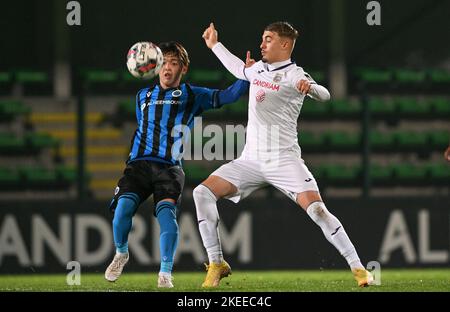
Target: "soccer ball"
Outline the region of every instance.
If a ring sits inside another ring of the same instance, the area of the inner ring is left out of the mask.
[[[136,42],[129,50],[127,56],[127,67],[129,71],[134,77],[142,79],[151,79],[157,75],[158,75],[163,63],[163,54],[158,46],[151,42]]]

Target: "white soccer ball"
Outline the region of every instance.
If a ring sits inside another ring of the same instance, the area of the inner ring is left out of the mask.
[[[158,46],[151,42],[136,42],[129,50],[127,56],[127,67],[130,73],[135,77],[141,79],[151,79],[156,76],[159,72],[163,64],[163,54]]]

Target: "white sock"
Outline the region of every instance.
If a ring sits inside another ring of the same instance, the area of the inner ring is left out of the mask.
[[[206,249],[210,263],[221,263],[223,260],[223,255],[219,235],[218,225],[219,223],[219,216],[216,204],[217,199],[213,193],[206,187],[201,184],[195,188],[193,192],[194,201],[196,206],[197,218],[199,225],[199,230],[202,238],[203,244]]]
[[[345,258],[351,269],[360,268],[364,268],[360,261],[360,260],[354,246],[351,242],[340,221],[332,214],[328,210],[323,202],[314,202],[308,206],[307,213],[311,218],[322,230],[327,240],[337,248],[341,255]]]

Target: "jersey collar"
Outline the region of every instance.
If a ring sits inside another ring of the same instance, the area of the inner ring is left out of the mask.
[[[287,60],[279,62],[275,62],[270,64],[265,63],[266,70],[270,71],[270,72],[282,69],[294,64],[294,62],[290,59]]]

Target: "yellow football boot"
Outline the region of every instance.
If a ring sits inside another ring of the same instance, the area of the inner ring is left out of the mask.
[[[368,271],[364,269],[353,269],[352,272],[356,281],[357,281],[359,287],[366,287],[372,284],[373,280],[373,275]]]
[[[225,261],[222,261],[220,264],[216,263],[212,263],[208,265],[205,264],[207,272],[207,274],[205,280],[202,285],[202,287],[218,287],[221,279],[230,275],[231,275],[231,268],[229,264]]]

